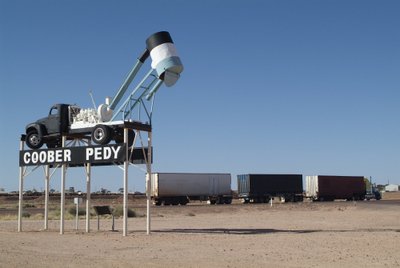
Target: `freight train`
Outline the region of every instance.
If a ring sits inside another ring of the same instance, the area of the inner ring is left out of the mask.
[[[357,200],[364,200],[366,197],[366,185],[363,177],[349,176],[328,176],[324,175],[312,176],[306,176],[306,191],[303,190],[303,176],[300,174],[242,174],[237,176],[238,194],[239,199],[244,203],[263,203],[267,202],[273,198],[277,198],[284,202],[301,202],[305,198],[315,201],[331,201],[336,199]],[[210,204],[231,204],[233,197],[231,187],[231,174],[227,173],[153,173],[151,176],[151,196],[155,205],[185,205],[193,200],[207,201]]]

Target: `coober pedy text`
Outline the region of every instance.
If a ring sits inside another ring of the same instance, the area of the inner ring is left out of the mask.
[[[43,150],[25,150],[20,152],[20,166],[38,165],[55,164],[65,164],[63,163],[72,164],[97,163],[124,161],[125,157],[124,151],[125,145],[123,144],[119,144],[117,145],[112,145],[80,147],[63,148]]]

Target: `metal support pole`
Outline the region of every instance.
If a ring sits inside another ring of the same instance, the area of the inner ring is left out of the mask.
[[[48,215],[49,197],[49,190],[50,172],[50,167],[51,166],[47,165],[45,167],[45,206],[44,223],[44,230],[48,230]]]
[[[76,202],[76,220],[75,229],[78,230],[79,222],[79,202],[80,201]]]
[[[112,231],[116,230],[115,229],[114,216],[112,213]]]
[[[129,96],[120,107],[116,110],[114,110],[114,114],[111,120],[112,121],[117,117],[122,110],[126,108],[128,104],[132,99],[132,98],[140,89],[144,89],[140,96],[137,97],[134,104],[130,106],[130,112],[139,102],[140,104],[140,99],[146,95],[148,90],[150,89],[143,87],[143,85],[147,79],[151,76],[154,70],[152,68],[144,77],[140,82],[135,88]],[[154,78],[157,79],[159,78]]]
[[[65,185],[66,167],[67,166],[66,164],[62,164],[61,175],[61,193],[60,212],[60,234],[64,234],[64,221],[65,203]],[[62,138],[62,145],[63,149],[65,146],[66,138],[67,137],[63,135]]]
[[[148,132],[148,145],[147,166],[146,185],[147,206],[147,220],[146,224],[147,228],[147,234],[148,236],[151,232],[151,218],[150,214],[151,196],[151,170],[152,154],[151,156],[152,149],[151,151],[152,145],[152,132]]]
[[[86,176],[86,232],[89,233],[90,231],[90,215],[91,197],[91,164],[89,163],[85,166]]]
[[[126,146],[125,151],[124,172],[124,180],[123,185],[124,189],[123,200],[123,236],[127,236],[127,223],[128,209],[127,205],[128,201],[128,173],[129,161],[128,134],[128,129],[124,127],[124,142]]]
[[[139,59],[134,66],[131,71],[128,75],[124,82],[121,86],[117,93],[113,99],[110,104],[110,109],[115,109],[116,106],[119,102],[128,88],[134,78],[140,69],[143,64]]]
[[[21,166],[20,165],[19,172],[19,199],[18,218],[18,232],[21,232],[22,230],[22,215],[23,197],[23,187],[24,173],[25,167]],[[21,140],[20,143],[20,151],[23,151],[24,149],[24,141]]]

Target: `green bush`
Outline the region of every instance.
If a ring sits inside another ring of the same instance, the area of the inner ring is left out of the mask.
[[[116,217],[122,217],[123,215],[123,206],[118,206],[113,209],[113,215]],[[137,215],[135,211],[129,208],[128,209],[128,217],[137,217]]]
[[[76,215],[76,206],[70,206],[67,211],[68,211],[68,213],[74,216]],[[78,207],[78,215],[81,216],[86,215],[86,210],[87,209],[83,208]]]
[[[36,220],[40,220],[44,219],[44,215],[41,213],[37,213],[39,214],[34,214],[31,218],[31,219]]]
[[[29,218],[31,215],[29,212],[25,211],[23,212],[22,213],[22,217],[27,218]]]
[[[50,210],[48,216],[49,220],[59,220],[61,217],[61,211],[58,209],[54,209],[56,210]],[[70,214],[69,210],[64,213],[64,219],[67,220],[71,220],[75,219],[76,214],[75,213],[76,210],[74,208],[73,214]],[[79,214],[79,211],[78,212]]]

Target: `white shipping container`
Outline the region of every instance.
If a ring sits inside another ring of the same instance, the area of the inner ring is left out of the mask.
[[[182,196],[206,196],[231,195],[231,174],[211,173],[152,173],[151,180],[152,196],[155,197]]]
[[[313,197],[317,197],[318,191],[318,176],[314,175],[316,176],[306,176],[306,197],[313,198]]]

